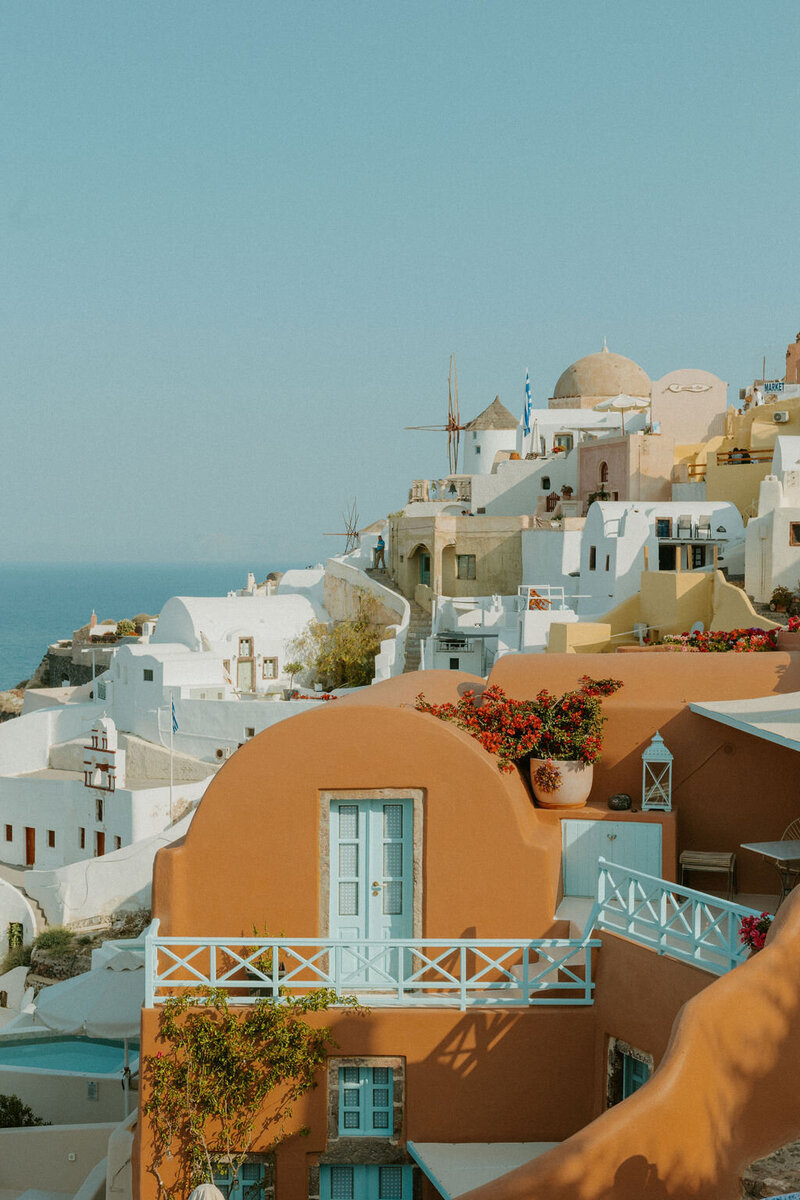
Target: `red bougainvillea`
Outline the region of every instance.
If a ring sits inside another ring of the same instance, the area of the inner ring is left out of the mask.
[[[602,724],[602,699],[616,692],[623,685],[616,679],[593,679],[584,675],[579,689],[556,696],[542,689],[534,700],[514,700],[497,686],[488,687],[480,696],[469,690],[455,703],[432,704],[421,693],[416,700],[416,709],[454,724],[477,739],[485,749],[496,756],[501,770],[509,773],[518,762],[532,756],[564,761],[576,759],[591,764],[600,758]]]
[[[774,917],[767,912],[762,912],[760,916],[745,917],[741,919],[739,936],[742,944],[746,945],[754,951],[758,951],[762,949]]]

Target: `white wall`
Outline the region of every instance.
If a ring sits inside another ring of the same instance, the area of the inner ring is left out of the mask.
[[[529,529],[521,532],[522,558],[522,578],[526,585],[533,586],[540,584],[563,587],[568,598],[579,591],[579,579],[571,574],[579,571],[582,534],[581,529]]]
[[[85,787],[81,778],[0,777],[0,852],[5,862],[25,866],[26,853],[25,832],[27,826],[35,830],[36,867],[40,869],[57,868],[69,863],[79,863],[94,858],[97,832],[104,833],[106,853],[114,851],[117,836],[125,848],[166,828],[169,824],[169,786],[122,788],[111,793]],[[198,803],[208,783],[206,779],[198,782],[177,782],[173,788],[173,809],[177,814]],[[102,801],[104,819],[97,821],[97,799]],[[48,845],[48,831],[55,833],[55,848]],[[80,829],[85,829],[85,848],[80,847]],[[11,826],[12,836],[8,841],[6,826]]]
[[[720,525],[725,527],[727,541],[719,547],[719,564],[738,574],[744,569],[744,530],[741,516],[735,506],[725,501],[692,504],[688,503],[596,502],[590,506],[583,531],[579,586],[580,593],[588,598],[578,600],[578,611],[583,615],[603,613],[639,591],[641,573],[645,568],[645,546],[648,551],[648,570],[658,570],[659,540],[656,536],[656,518],[671,518],[675,530],[679,516],[690,515],[694,524],[700,516],[711,516],[712,535]],[[712,569],[712,542],[708,542],[707,569]],[[590,569],[591,549],[595,549],[595,570]],[[685,539],[700,544],[700,538]]]
[[[512,452],[516,450],[517,432],[516,428],[505,430],[465,430],[462,445],[462,462],[461,473],[489,473],[496,454],[500,451]]]
[[[25,875],[26,892],[42,906],[49,924],[66,924],[89,920],[94,917],[109,915],[120,909],[133,909],[150,906],[153,863],[156,852],[162,847],[178,841],[185,835],[191,821],[191,813],[166,831],[103,857],[73,864],[54,870],[30,870]]]
[[[49,761],[49,749],[51,744],[87,734],[98,715],[98,708],[93,704],[87,704],[39,710],[0,724],[0,776],[21,774],[47,768]]]
[[[30,943],[35,935],[36,929],[36,920],[32,907],[18,889],[4,879],[0,879],[0,959],[4,956],[9,949],[8,932],[9,922],[19,922],[22,926],[24,943]],[[0,982],[0,988],[4,987]]]
[[[75,1194],[94,1165],[105,1157],[108,1141],[116,1126],[117,1113],[113,1113],[114,1123],[73,1124],[0,1130],[0,1190],[21,1194],[31,1188],[47,1192]],[[117,1091],[122,1092],[118,1082]]]
[[[800,545],[792,545],[792,526],[800,522],[800,471],[785,471],[781,480],[770,475],[760,483],[759,514],[749,521],[746,532],[745,555],[745,589],[757,602],[768,603],[775,587],[784,586],[795,592],[800,586]],[[778,439],[792,442],[800,439]]]
[[[568,454],[559,454],[545,459],[525,460],[509,460],[498,464],[496,473],[488,475],[474,475],[472,479],[472,497],[470,507],[471,513],[477,513],[479,507],[485,508],[487,515],[509,516],[531,514],[536,511],[539,498],[547,495],[554,490],[560,492],[563,485],[577,489],[577,471],[578,454],[574,451]]]

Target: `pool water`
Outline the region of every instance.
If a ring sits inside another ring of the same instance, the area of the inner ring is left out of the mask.
[[[120,1041],[75,1037],[58,1038],[32,1038],[4,1043],[0,1040],[0,1067],[35,1069],[59,1073],[74,1072],[102,1075],[119,1073],[124,1067],[124,1043]],[[139,1043],[132,1041],[128,1044],[131,1064],[138,1055]]]

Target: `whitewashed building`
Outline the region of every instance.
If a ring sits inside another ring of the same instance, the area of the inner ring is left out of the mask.
[[[583,531],[578,586],[578,612],[585,616],[602,614],[639,591],[641,572],[646,571],[707,570],[726,567],[733,576],[744,574],[744,529],[741,516],[733,503],[724,502],[681,502],[656,503],[628,502],[596,502],[590,506]]]
[[[745,589],[757,602],[768,603],[774,589],[782,585],[796,592],[800,586],[800,437],[781,436],[776,439],[771,472],[760,484],[758,512],[748,523],[746,534],[745,573]]]

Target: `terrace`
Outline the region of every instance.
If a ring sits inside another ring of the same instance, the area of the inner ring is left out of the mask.
[[[600,859],[596,898],[583,937],[564,939],[424,939],[355,940],[328,938],[202,938],[183,936],[160,937],[158,919],[152,922],[146,940],[146,1008],[159,1004],[171,995],[203,987],[226,989],[233,1004],[250,1004],[262,997],[288,998],[326,987],[341,997],[356,995],[371,1007],[497,1007],[526,1008],[539,1005],[589,1005],[593,1003],[592,953],[603,945],[594,932],[615,933],[664,955],[695,965],[721,976],[747,958],[747,949],[738,942],[741,918],[758,914],[753,909]]]

